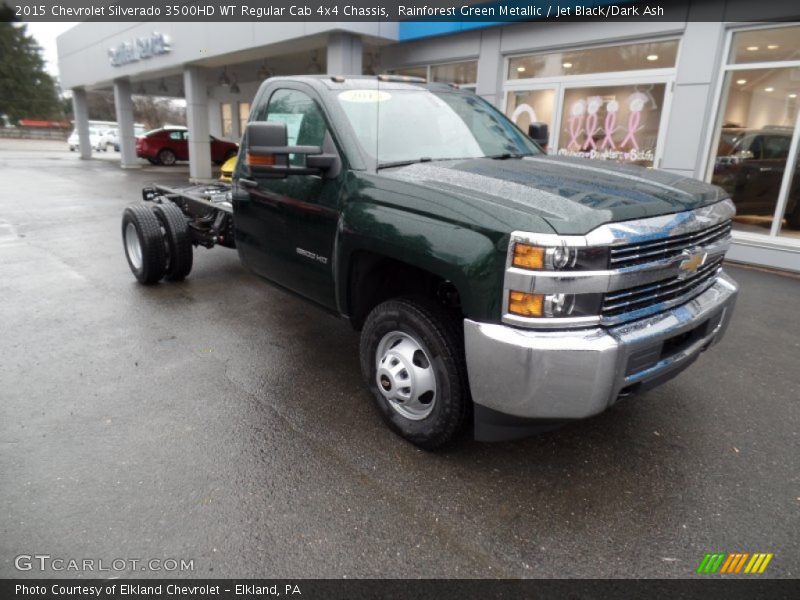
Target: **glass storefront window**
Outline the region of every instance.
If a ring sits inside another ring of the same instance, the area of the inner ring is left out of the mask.
[[[556,89],[550,89],[523,91],[512,91],[507,93],[506,113],[509,117],[523,132],[527,134],[529,125],[534,122],[546,123],[552,132],[554,125],[554,117],[556,98]]]
[[[508,80],[564,76],[663,68],[671,68],[675,66],[679,40],[662,41],[575,50],[565,50],[560,52],[513,57],[509,61],[508,76]]]
[[[425,65],[399,68],[389,71],[394,74],[406,76],[420,77],[434,82],[451,83],[470,88],[475,86],[477,81],[477,61],[464,61],[464,62],[440,64],[434,65]]]
[[[427,66],[418,66],[414,67],[407,67],[393,70],[392,73],[399,75],[413,77],[419,77],[425,79],[428,77]]]
[[[251,105],[249,102],[239,102],[239,127],[240,135],[244,133],[246,128],[247,123],[249,116]]]
[[[792,237],[800,239],[800,157],[794,161],[794,167],[792,171],[792,179],[789,183],[787,200],[784,212],[784,218],[781,223],[780,235]]]
[[[226,138],[230,138],[232,134],[232,124],[233,120],[232,107],[231,103],[221,103],[221,137]]]
[[[652,166],[654,162],[666,84],[608,86],[565,89],[562,111],[562,125],[559,133],[558,154],[562,155],[629,162],[643,166]]]
[[[431,81],[438,82],[451,83],[461,85],[474,85],[477,80],[477,61],[467,61],[467,62],[443,64],[431,66]]]
[[[740,64],[795,60],[800,59],[800,26],[785,27],[765,29],[759,29],[734,33],[731,49],[729,64]]]
[[[764,233],[770,233],[786,169],[798,114],[798,94],[800,90],[800,68],[778,68],[765,69],[738,69],[727,72],[723,90],[723,108],[718,129],[718,142],[714,152],[711,182],[724,188],[731,196],[737,208],[736,229]],[[798,204],[798,189],[800,182],[796,176],[787,199],[784,223],[793,231],[800,229],[800,208]]]

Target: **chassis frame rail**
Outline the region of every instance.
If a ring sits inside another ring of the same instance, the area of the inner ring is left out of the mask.
[[[230,248],[235,248],[233,221],[233,210],[231,198],[231,185],[223,183],[199,184],[184,187],[173,187],[155,184],[142,188],[142,197],[145,202],[164,203],[169,202],[178,206],[187,218],[187,223],[192,242],[196,246],[200,245],[209,248],[219,245]]]

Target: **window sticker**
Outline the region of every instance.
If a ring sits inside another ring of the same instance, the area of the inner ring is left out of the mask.
[[[384,91],[372,90],[347,90],[342,92],[338,96],[340,101],[358,103],[368,103],[383,102],[388,100],[392,97],[390,93]]]

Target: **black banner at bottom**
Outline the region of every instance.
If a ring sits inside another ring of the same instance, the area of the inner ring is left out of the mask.
[[[111,579],[81,580],[32,579],[0,580],[0,599],[21,598],[59,600],[95,599],[102,600],[125,598],[131,600],[249,600],[274,598],[312,600],[353,600],[366,599],[413,600],[432,599],[436,600],[549,599],[659,598],[712,600],[717,599],[762,599],[777,600],[800,597],[800,582],[793,580],[699,578],[683,580],[417,580],[378,579],[342,580],[320,579],[243,580],[224,579],[208,580],[133,580]]]

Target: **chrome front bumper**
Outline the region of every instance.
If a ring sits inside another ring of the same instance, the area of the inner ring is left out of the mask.
[[[620,396],[657,385],[676,375],[695,360],[700,353],[721,339],[730,320],[738,291],[734,281],[721,272],[714,285],[687,303],[651,317],[612,328],[597,328],[578,330],[528,330],[495,324],[488,324],[465,320],[465,349],[472,397],[476,405],[476,426],[479,414],[499,414],[533,420],[563,420],[584,418],[602,412]]]

